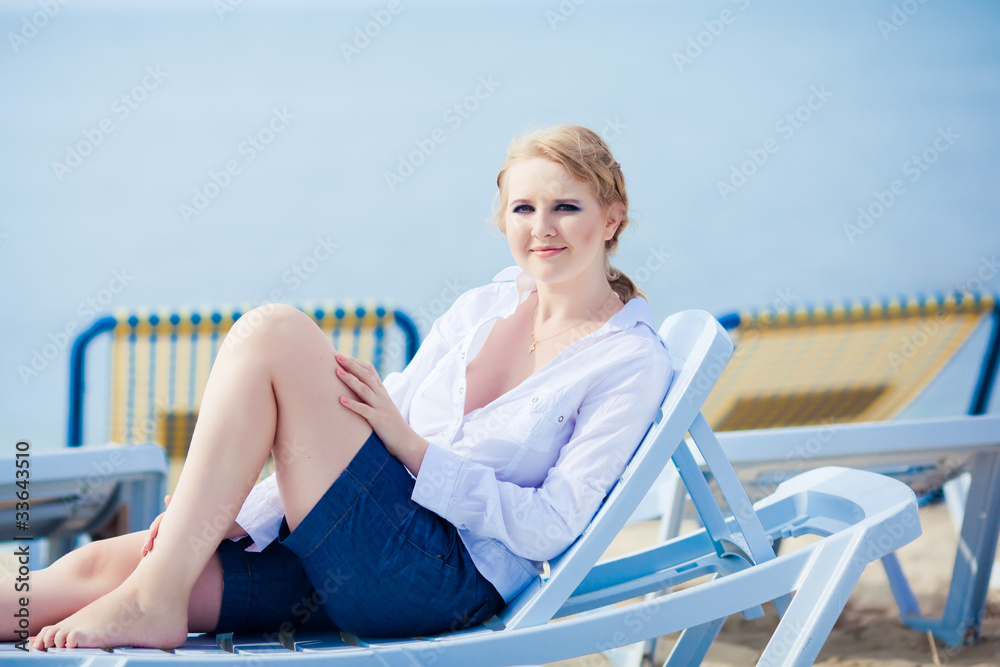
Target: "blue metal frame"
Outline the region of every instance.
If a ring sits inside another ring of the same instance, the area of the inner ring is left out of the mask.
[[[78,447],[82,445],[83,437],[83,429],[86,353],[87,347],[94,338],[115,328],[119,322],[114,316],[104,316],[97,320],[74,340],[70,357],[68,432],[67,447]],[[400,327],[406,339],[406,363],[412,360],[420,344],[419,332],[413,320],[403,311],[393,310],[393,317]],[[134,327],[138,322],[133,314],[128,320]],[[221,321],[221,316],[217,313],[211,317],[217,322]],[[377,309],[380,315],[385,314],[381,307]],[[195,313],[192,318],[200,318],[200,314]],[[176,314],[169,319],[175,323]],[[360,309],[359,317],[363,316],[363,309]],[[239,317],[239,313],[234,313],[234,317]]]
[[[70,376],[69,419],[68,446],[77,447],[82,444],[83,416],[83,404],[85,376],[85,358],[86,348],[92,339],[104,332],[113,330],[117,323],[116,317],[106,316],[97,320],[85,331],[75,339],[72,347],[70,361]]]
[[[412,360],[416,353],[419,346],[420,338],[417,326],[411,318],[405,313],[399,310],[395,310],[393,314],[396,321],[404,332],[407,342],[407,363]]]
[[[735,329],[739,326],[741,319],[740,314],[736,312],[732,312],[721,316],[717,318],[720,324],[728,331]]]
[[[988,407],[992,390],[998,370],[998,360],[1000,360],[1000,301],[994,305],[992,313],[992,329],[989,342],[984,357],[969,413],[971,415],[980,415],[985,413]]]

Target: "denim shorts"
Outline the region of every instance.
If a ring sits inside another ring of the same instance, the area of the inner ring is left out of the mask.
[[[504,606],[503,598],[478,571],[453,524],[409,499],[415,482],[402,464],[391,455],[373,432],[349,465],[292,533],[283,520],[279,538],[260,552],[243,551],[251,542],[249,536],[238,542],[224,540],[219,548],[223,572],[222,608],[216,632],[285,632],[316,629],[341,630],[364,637],[403,637],[424,636],[468,628],[488,620]]]

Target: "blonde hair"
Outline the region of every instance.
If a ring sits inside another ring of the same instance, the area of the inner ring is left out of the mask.
[[[605,242],[605,271],[608,282],[624,304],[636,295],[648,299],[646,294],[624,273],[610,264],[610,257],[617,252],[619,235],[629,224],[627,195],[624,175],[619,164],[602,138],[595,132],[585,127],[574,125],[559,125],[530,133],[514,139],[508,147],[507,158],[501,167],[497,177],[499,205],[494,214],[493,223],[501,232],[506,233],[505,217],[508,200],[505,176],[512,165],[522,160],[538,157],[550,160],[563,166],[574,179],[589,186],[603,211],[607,211],[615,203],[622,204],[623,210],[621,221],[612,238]]]

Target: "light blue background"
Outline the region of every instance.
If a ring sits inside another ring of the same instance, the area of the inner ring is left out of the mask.
[[[998,252],[998,114],[1000,99],[1000,17],[995,3],[951,2],[582,2],[409,3],[349,62],[342,50],[388,3],[243,2],[220,16],[210,0],[142,4],[75,1],[61,7],[25,44],[10,41],[40,9],[36,2],[5,2],[0,9],[0,282],[4,308],[0,339],[0,443],[27,437],[40,449],[65,443],[69,349],[60,351],[38,375],[22,380],[18,369],[69,325],[88,325],[87,299],[100,299],[119,270],[130,278],[106,309],[260,303],[277,290],[291,302],[369,297],[393,302],[417,316],[422,331],[459,290],[482,284],[511,262],[506,242],[489,228],[496,176],[508,141],[520,131],[562,122],[621,128],[611,143],[629,181],[635,228],[624,235],[617,265],[641,281],[658,321],[679,309],[700,307],[718,314],[751,306],[947,291],[968,284]],[[943,380],[921,406],[920,415],[960,411],[971,384],[968,364]],[[202,213],[186,224],[178,210],[231,159],[242,169]],[[716,185],[770,137],[780,148],[725,202]],[[850,243],[844,228],[898,178],[907,188],[873,225]],[[447,139],[393,192],[384,177],[438,127]],[[107,117],[115,128],[60,182],[52,166]],[[276,108],[295,117],[251,163],[240,144],[266,126]],[[948,128],[959,137],[914,183],[902,169]],[[814,86],[833,93],[789,139],[774,126],[806,102]],[[482,76],[500,84],[459,126],[446,121],[447,110],[475,92]],[[313,252],[319,236],[339,245],[331,258],[297,286],[289,272]],[[115,101],[141,84],[149,66],[166,75],[124,119]],[[673,56],[700,38],[707,47],[680,71]],[[911,12],[897,31],[884,28],[905,5]],[[88,441],[104,438],[104,424],[90,420]],[[91,384],[96,406],[106,399],[104,383]],[[712,24],[726,10],[730,24]],[[998,292],[996,276],[984,288]]]

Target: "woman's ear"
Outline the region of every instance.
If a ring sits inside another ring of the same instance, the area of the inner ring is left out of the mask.
[[[613,238],[619,227],[624,216],[624,205],[620,202],[614,202],[609,207],[607,211],[605,232],[603,238],[607,241]]]

